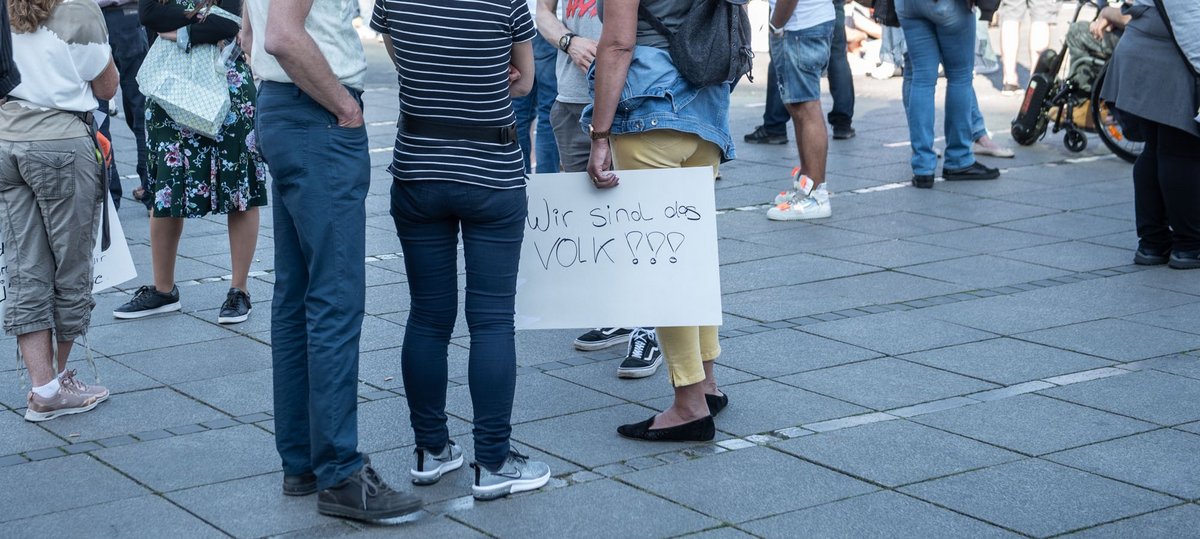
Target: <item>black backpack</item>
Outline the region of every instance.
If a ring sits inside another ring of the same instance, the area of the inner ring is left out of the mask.
[[[695,8],[690,10],[674,33],[643,4],[639,3],[639,16],[647,22],[668,39],[670,56],[680,74],[691,83],[700,87],[729,82],[736,82],[744,75],[753,82],[750,72],[754,55],[751,46],[751,25],[744,7],[748,0],[700,0]]]

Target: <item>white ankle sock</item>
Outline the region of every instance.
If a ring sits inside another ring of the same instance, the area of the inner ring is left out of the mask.
[[[43,398],[50,398],[55,396],[59,391],[61,386],[58,377],[55,377],[48,383],[42,386],[32,388],[32,391]]]

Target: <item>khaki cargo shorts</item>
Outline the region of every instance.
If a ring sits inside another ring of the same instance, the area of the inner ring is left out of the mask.
[[[69,341],[86,334],[92,309],[93,261],[92,255],[104,192],[93,142],[87,136],[69,139],[25,142],[0,141],[0,226],[3,236],[8,278],[8,288],[3,326],[7,335],[21,335],[53,328],[57,341]]]

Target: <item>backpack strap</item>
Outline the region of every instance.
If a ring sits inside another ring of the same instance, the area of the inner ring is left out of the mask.
[[[639,17],[649,23],[656,31],[669,40],[673,37],[673,33],[666,26],[658,17],[654,15],[646,8],[644,3],[639,2]]]

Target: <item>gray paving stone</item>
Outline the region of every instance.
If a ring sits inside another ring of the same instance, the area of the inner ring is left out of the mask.
[[[472,510],[453,513],[453,518],[475,528],[499,537],[576,537],[580,536],[616,538],[634,536],[660,537],[680,535],[717,526],[719,522],[696,512],[608,479],[604,479],[530,495],[488,503],[475,504]],[[580,507],[588,507],[587,511],[579,511]],[[563,514],[570,514],[572,518],[563,518]]]
[[[360,528],[355,533],[351,533],[347,537],[394,537],[398,534],[407,537],[425,537],[443,539],[480,539],[488,537],[467,526],[454,521],[444,515],[427,515],[414,521],[407,521],[397,525],[374,525],[351,523],[350,525]],[[325,537],[329,535],[319,532],[315,537]]]
[[[1021,334],[1022,339],[1124,362],[1133,361],[1193,350],[1200,349],[1200,335],[1184,333],[1123,320],[1107,319]]]
[[[777,248],[781,245],[793,246],[792,252],[816,253],[823,249],[858,244],[877,242],[887,238],[874,234],[857,232],[809,223],[796,222],[784,223],[766,221],[763,217],[763,211],[737,213],[751,213],[753,219],[764,220],[768,227],[766,232],[741,235],[725,233],[718,225],[718,235],[722,237],[734,237],[744,241],[766,245]]]
[[[1015,230],[1050,235],[1070,239],[1082,239],[1125,231],[1134,228],[1133,223],[1127,219],[1120,220],[1074,212],[1065,212],[1006,223],[1000,226]]]
[[[990,288],[1011,285],[1067,275],[1070,271],[989,255],[977,255],[969,257],[947,260],[905,267],[904,272],[920,276],[963,285],[972,288]]]
[[[1191,333],[1200,333],[1200,308],[1200,299],[1198,301],[1170,308],[1138,314],[1129,318],[1130,320],[1149,325]]]
[[[1046,536],[1070,531],[1168,506],[1175,503],[1172,498],[1139,488],[1043,461],[1026,460],[905,487],[901,491],[946,507],[1004,527],[1035,536]]]
[[[642,421],[655,414],[652,410],[638,405],[626,404],[617,406],[572,414],[514,426],[513,437],[541,450],[569,461],[591,468],[606,464],[620,462],[633,458],[688,448],[697,443],[665,443],[651,444],[623,438],[616,434],[616,429],[619,425]]]
[[[721,288],[723,292],[729,293],[807,283],[879,271],[874,267],[801,253],[771,259],[750,261],[726,265],[721,268]],[[787,267],[785,272],[780,270]]]
[[[992,388],[992,384],[908,362],[891,358],[884,358],[781,377],[779,381],[818,393],[861,405],[876,410],[884,410],[926,402]]]
[[[910,241],[922,243],[974,253],[996,253],[1026,247],[1061,242],[1061,239],[1045,235],[985,226],[928,234],[907,238]]]
[[[523,423],[581,411],[606,407],[622,403],[619,399],[543,373],[537,373],[517,378],[511,423]],[[469,386],[460,386],[447,391],[447,412],[465,420],[470,420],[473,416]]]
[[[1152,537],[1195,538],[1200,537],[1200,506],[1190,504],[1170,508],[1086,530],[1069,536],[1073,538],[1099,539],[1103,538],[1120,539],[1132,537]]]
[[[770,449],[756,447],[627,474],[619,477],[624,481],[724,521],[738,523],[862,494],[877,490],[871,485]],[[723,493],[714,496],[712,484],[721,484]]]
[[[158,381],[169,384],[209,379],[271,368],[270,347],[242,337],[233,337],[179,345],[167,350],[155,350],[132,353],[115,357],[116,361]],[[181,363],[179,358],[186,358],[186,363]],[[170,331],[188,331],[182,329]]]
[[[891,355],[896,355],[965,343],[990,338],[993,334],[909,312],[890,312],[804,326],[803,331]]]
[[[8,521],[60,511],[64,511],[115,500],[138,497],[149,492],[89,455],[75,455],[60,458],[0,468],[0,484],[8,486],[20,484],[22,488],[0,488],[0,506],[5,508],[0,514],[0,522]],[[56,489],[29,488],[42,483],[47,478],[54,478]]]
[[[762,289],[723,295],[722,306],[725,312],[758,321],[786,320],[872,304],[871,300],[857,299],[826,288],[824,283],[813,283],[809,284]],[[797,301],[802,296],[805,301]]]
[[[897,303],[917,299],[951,294],[966,291],[967,287],[896,272],[880,272],[869,274],[849,277],[817,283],[810,283],[797,288],[800,295],[794,297],[808,298],[808,291],[825,290],[833,294],[837,294],[854,299],[855,304],[832,310],[865,305]]]
[[[1128,248],[1124,249],[1075,241],[1032,247],[1004,252],[1003,257],[1075,272],[1084,272],[1126,265],[1132,260],[1132,254]]]
[[[69,510],[41,515],[0,524],[0,537],[20,537],[28,535],[39,529],[88,530],[87,536],[108,538],[181,537],[212,538],[226,537],[222,533],[189,513],[156,496],[141,496]]]
[[[719,261],[721,265],[731,264],[753,260],[759,260],[777,257],[782,254],[776,247],[748,242],[730,238],[718,240]]]
[[[0,456],[65,445],[63,439],[55,436],[33,423],[25,422],[22,416],[12,412],[0,411]]]
[[[338,520],[317,514],[314,497],[289,497],[281,494],[282,473],[271,473],[173,492],[165,495],[173,502],[235,537],[259,537],[281,534],[336,522]],[[254,511],[247,511],[247,507],[254,507]]]
[[[1181,305],[1188,303],[1195,302],[1197,298],[1172,292],[1158,288],[1118,280],[1102,279],[1096,279],[1087,281],[1037,290],[1017,295],[1023,300],[1031,303],[1055,305],[1066,311],[1089,312],[1105,317],[1119,317]]]
[[[1062,304],[1027,301],[1021,294],[1017,296],[996,296],[927,308],[920,311],[922,316],[950,322],[1002,335],[1012,335],[1052,327],[1098,319],[1105,316],[1096,312],[1064,310]]]
[[[722,357],[719,361],[741,370],[765,377],[774,377],[880,357],[881,353],[792,329],[783,329],[722,340]]]
[[[973,225],[967,222],[905,212],[897,212],[888,214],[849,220],[832,222],[831,226],[847,230],[889,238],[905,238],[918,235],[967,228]]]
[[[721,414],[717,429],[739,436],[761,433],[799,425],[868,412],[866,408],[861,407],[770,380],[759,380],[738,384],[721,386],[721,390],[729,396],[730,404]],[[653,408],[664,409],[670,405],[671,397],[645,403]]]
[[[95,350],[101,354],[110,357],[149,350],[169,349],[157,353],[157,357],[165,363],[178,368],[177,362],[164,360],[164,358],[180,357],[180,345],[209,342],[235,336],[235,333],[212,323],[182,314],[170,314],[114,323],[109,325],[96,327],[89,331],[89,341]],[[138,339],[130,338],[130,334],[155,335],[155,339]],[[109,313],[95,312],[94,317],[99,318],[112,315]]]
[[[1044,458],[1052,461],[1183,498],[1190,499],[1200,499],[1200,436],[1169,429],[1155,431],[1053,454]]]
[[[89,413],[65,416],[44,423],[43,427],[63,437],[73,434],[80,434],[74,440],[78,442],[101,439],[121,435],[198,423],[224,417],[220,412],[170,390],[162,388],[113,396]]]
[[[877,492],[820,506],[784,514],[740,525],[758,536],[766,538],[787,538],[796,537],[797,530],[804,530],[803,534],[814,537],[855,539],[864,538],[891,538],[900,536],[930,538],[991,537],[1020,537],[1015,534],[979,521],[894,492]]]
[[[272,436],[253,426],[246,426],[210,431],[100,450],[94,453],[99,458],[158,492],[166,492],[266,473],[279,469],[279,458],[275,450]],[[184,467],[178,463],[188,463]]]
[[[916,422],[1031,455],[1040,455],[1142,432],[1154,428],[1151,424],[1052,399],[1038,395],[1029,394],[911,418]]]
[[[825,465],[853,476],[863,478],[889,487],[893,487],[1021,459],[1020,455],[966,438],[906,421],[886,421],[862,426],[793,439],[775,444],[776,448]]]
[[[1200,422],[1199,422],[1176,426],[1177,429],[1198,434],[1200,434]]]
[[[748,539],[754,537],[746,533],[731,527],[724,527],[685,536],[688,539]]]
[[[901,358],[911,361],[1004,385],[1008,385],[1107,366],[1113,362],[1064,350],[1006,338],[1000,338],[905,355]]]
[[[1200,419],[1200,380],[1149,370],[1047,390],[1045,395],[1165,425],[1175,425]]]
[[[1044,189],[1032,192],[1019,192],[1001,197],[1001,199],[1014,201],[1032,205],[1063,210],[1082,210],[1110,205],[1126,201],[1130,198],[1128,185],[1106,184],[1091,184],[1088,189],[1081,189],[1074,187],[1051,189]]]
[[[195,398],[228,414],[236,416],[271,410],[273,408],[272,371],[268,369],[179,384],[174,387]]]

